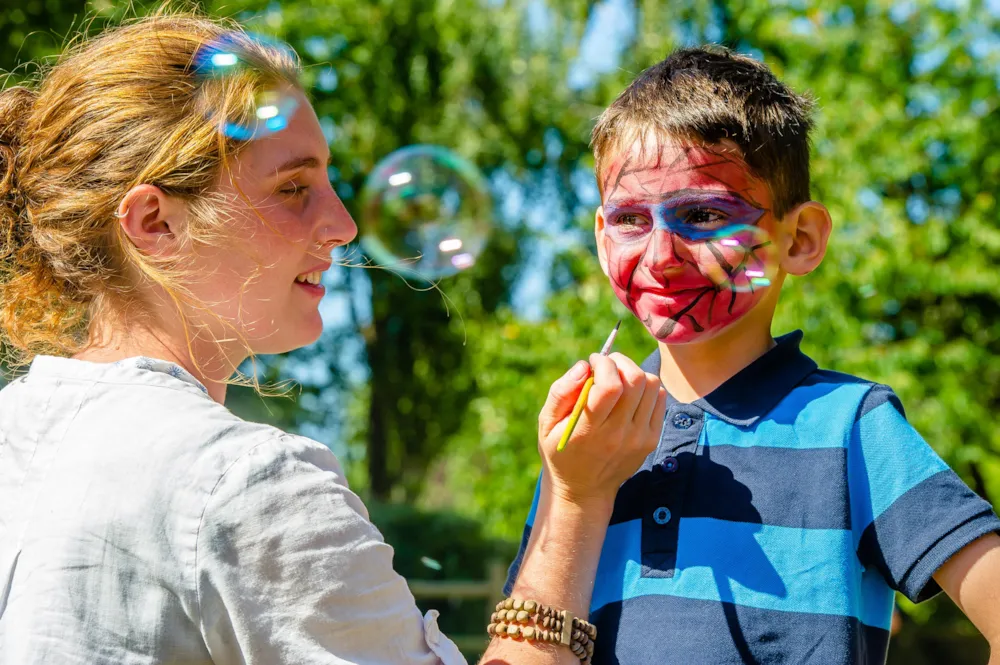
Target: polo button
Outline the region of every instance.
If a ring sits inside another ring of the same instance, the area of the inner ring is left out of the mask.
[[[675,472],[678,468],[678,460],[674,457],[667,457],[662,463],[663,468],[666,472],[671,473]]]
[[[693,422],[692,418],[688,415],[683,413],[679,413],[674,416],[673,421],[674,426],[679,429],[687,429],[692,426]]]
[[[654,511],[653,516],[654,521],[659,525],[663,525],[669,522],[671,518],[671,512],[665,507],[661,506]]]

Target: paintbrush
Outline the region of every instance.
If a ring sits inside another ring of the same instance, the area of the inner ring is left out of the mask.
[[[582,413],[587,401],[590,390],[594,384],[593,372],[592,368],[571,414],[566,428],[557,446],[557,451],[562,451],[565,447]],[[621,324],[621,320],[619,320],[607,339],[599,355],[606,356],[609,354]]]

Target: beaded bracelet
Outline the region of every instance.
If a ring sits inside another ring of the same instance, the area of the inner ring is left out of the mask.
[[[588,665],[593,653],[597,630],[595,626],[565,610],[561,611],[541,604],[533,600],[523,600],[508,598],[498,603],[486,631],[492,636],[548,643],[560,644],[568,647],[584,664]]]

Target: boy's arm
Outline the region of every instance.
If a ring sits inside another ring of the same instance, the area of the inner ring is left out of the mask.
[[[948,560],[934,575],[935,580],[960,608],[989,642],[991,647],[990,665],[1000,665],[1000,535],[991,532],[966,546]]]

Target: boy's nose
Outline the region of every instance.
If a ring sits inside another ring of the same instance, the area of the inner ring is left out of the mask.
[[[683,250],[678,246],[679,242],[674,234],[664,229],[657,228],[653,230],[644,261],[650,270],[658,273],[681,267],[684,263],[678,252]]]

